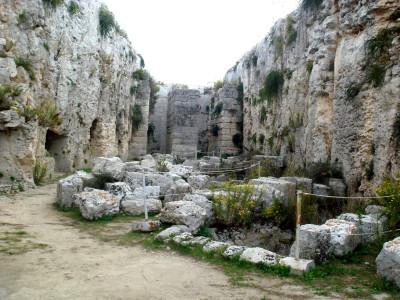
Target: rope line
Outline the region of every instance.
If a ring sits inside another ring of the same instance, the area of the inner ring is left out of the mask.
[[[389,198],[393,198],[394,196],[395,195],[385,196],[380,196],[362,197],[351,197],[337,196],[333,196],[321,195],[309,193],[302,192],[301,194],[304,195],[314,196],[324,198],[342,199],[378,199]]]

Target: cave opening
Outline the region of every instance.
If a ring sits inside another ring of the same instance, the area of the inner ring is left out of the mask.
[[[72,169],[69,163],[67,145],[67,137],[59,134],[51,130],[47,130],[46,136],[45,147],[47,154],[55,159],[55,171],[64,172],[68,172]]]

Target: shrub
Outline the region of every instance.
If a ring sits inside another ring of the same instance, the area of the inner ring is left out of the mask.
[[[33,176],[34,182],[37,186],[38,185],[42,184],[47,172],[47,167],[46,163],[42,162],[37,160],[34,166],[33,171]]]
[[[50,50],[48,43],[44,42],[46,43],[43,43],[43,48],[44,46],[45,50],[49,52]]]
[[[398,174],[396,178],[386,178],[376,191],[379,196],[393,196],[392,198],[388,198],[380,199],[377,203],[385,207],[384,214],[388,216],[389,222],[389,226],[392,228],[399,228],[400,226],[400,174]]]
[[[369,40],[368,40],[366,44],[367,48],[367,62],[366,66],[367,80],[373,83],[375,87],[381,86],[384,80],[387,65],[389,64],[391,59],[390,50],[394,38],[399,35],[400,31],[400,26],[397,27],[381,29],[376,36]]]
[[[302,3],[302,7],[305,9],[311,10],[315,10],[319,9],[323,1],[324,0],[303,0]]]
[[[351,85],[346,91],[346,95],[348,100],[355,98],[359,93],[361,88],[359,87],[361,86],[355,85]]]
[[[24,11],[18,15],[18,25],[21,25],[26,23],[28,19],[27,15],[25,11]]]
[[[219,135],[219,131],[220,129],[218,125],[216,124],[215,124],[211,126],[211,131],[213,136],[217,137]]]
[[[162,159],[157,162],[157,171],[162,172],[168,172],[169,170],[167,165],[167,161],[164,159]]]
[[[288,213],[284,206],[282,202],[282,199],[273,197],[271,206],[270,206],[262,210],[262,216],[269,222],[273,223],[274,225],[281,226],[284,222],[286,218]]]
[[[270,160],[264,160],[260,162],[260,176],[263,177],[281,177],[283,173],[282,171],[283,171],[277,164]],[[258,166],[257,168],[253,168],[250,174],[250,178],[258,178]]]
[[[314,62],[312,61],[308,61],[306,64],[306,70],[308,74],[309,75],[310,75],[313,69],[313,66]]]
[[[240,133],[236,133],[236,134],[232,136],[232,141],[233,143],[236,147],[241,149],[243,145],[243,135]]]
[[[262,100],[268,100],[268,102],[272,101],[274,98],[278,97],[282,90],[282,88],[284,84],[284,77],[282,73],[282,72],[274,70],[269,73],[266,78],[264,82],[263,88],[259,91],[259,95]]]
[[[116,29],[117,25],[115,21],[115,19],[112,13],[108,10],[106,6],[102,5],[100,9],[99,14],[99,20],[100,32],[101,36],[105,37],[106,36],[114,29]]]
[[[69,13],[71,17],[72,16],[80,12],[80,8],[78,4],[74,1],[72,1],[69,3],[68,10]]]
[[[18,109],[17,111],[19,114],[20,115],[24,117],[26,122],[28,122],[37,118],[37,114],[36,109],[32,106],[28,104],[28,105],[23,106],[23,108],[22,109]]]
[[[290,45],[296,41],[297,37],[297,32],[294,27],[294,22],[292,18],[290,17],[287,18],[285,33],[286,45]]]
[[[221,80],[217,81],[214,83],[214,90],[217,91],[223,87],[223,81],[219,81]]]
[[[254,187],[250,185],[237,185],[233,183],[226,183],[223,187],[224,191],[228,194],[224,195],[219,195],[215,196],[213,205],[216,223],[219,225],[230,227],[243,226],[250,225],[254,217],[254,211],[256,206],[257,200],[254,193]]]
[[[253,144],[257,144],[257,134],[255,133],[251,136],[251,140]]]
[[[141,81],[146,79],[147,75],[145,70],[141,69],[139,69],[135,71],[132,74],[132,78],[137,81]]]
[[[14,87],[10,85],[1,85],[0,83],[0,110],[7,110],[11,108],[15,103],[16,101],[16,97],[17,97],[22,93],[22,89],[18,86]]]
[[[259,134],[258,141],[260,145],[263,145],[265,141],[265,135],[263,134]]]
[[[292,133],[290,133],[287,137],[288,147],[290,152],[293,153],[295,152],[295,148],[296,142],[295,135]]]
[[[38,121],[40,126],[52,128],[58,126],[62,124],[62,119],[60,115],[59,111],[54,100],[48,99],[50,98],[44,98],[39,105],[35,110]]]
[[[28,73],[31,80],[35,80],[36,78],[31,61],[30,60],[18,57],[14,59],[16,66],[19,66],[24,68],[27,72]]]
[[[140,127],[143,121],[143,116],[142,111],[140,105],[136,104],[135,104],[132,110],[131,121],[132,119],[132,127],[134,132],[136,132]]]
[[[148,129],[147,134],[148,138],[150,138],[154,140],[155,125],[151,122],[148,125]]]
[[[216,117],[220,116],[221,112],[222,114],[223,106],[223,102],[218,102],[215,106],[213,112],[214,117]]]
[[[44,4],[53,8],[55,8],[62,4],[63,4],[63,0],[43,0],[43,2]]]

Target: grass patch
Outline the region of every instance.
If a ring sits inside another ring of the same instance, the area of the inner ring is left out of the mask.
[[[36,78],[34,70],[32,64],[30,60],[19,57],[15,58],[14,60],[17,67],[23,67],[26,71],[28,74],[31,80],[35,80]]]
[[[73,16],[80,12],[80,8],[79,3],[78,5],[75,1],[71,1],[68,6],[68,11],[71,17],[72,16]]]
[[[44,249],[48,245],[40,243],[35,243],[27,238],[30,238],[29,234],[25,231],[20,229],[13,231],[8,231],[0,232],[0,254],[11,255],[19,255],[37,249]]]

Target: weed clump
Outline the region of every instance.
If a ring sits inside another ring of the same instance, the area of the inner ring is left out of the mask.
[[[284,83],[284,77],[282,73],[282,72],[275,70],[269,73],[266,78],[264,82],[264,84],[262,88],[259,92],[259,97],[260,97],[262,101],[267,100],[268,102],[269,103],[279,96],[282,91],[282,90]]]
[[[135,71],[132,74],[132,78],[137,81],[141,81],[146,79],[147,75],[145,70],[141,69],[139,69]]]
[[[62,119],[60,115],[60,113],[54,100],[48,99],[50,98],[44,98],[46,99],[42,100],[38,107],[35,108],[35,112],[39,123],[42,127],[48,127],[50,128],[58,126],[62,124]]]
[[[20,67],[19,66],[24,68],[27,72],[31,80],[35,80],[36,78],[34,70],[32,64],[30,60],[19,57],[14,59],[16,66]]]
[[[36,185],[40,185],[42,184],[47,173],[48,168],[46,163],[40,161],[36,161],[36,162],[33,169],[33,176],[34,182]]]
[[[99,14],[99,19],[100,33],[102,37],[104,37],[108,35],[112,30],[117,28],[117,25],[114,17],[112,13],[108,10],[106,6],[102,5],[100,9]]]
[[[75,15],[80,12],[80,10],[79,3],[78,5],[75,1],[71,1],[69,4],[68,9],[68,11],[70,15],[71,16]]]
[[[63,5],[64,0],[43,0],[43,3],[48,6],[54,9],[61,5],[62,3]]]

